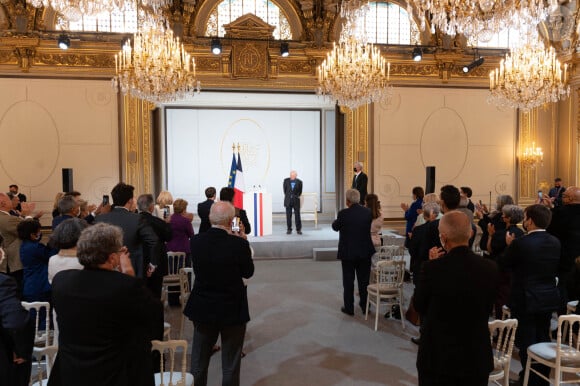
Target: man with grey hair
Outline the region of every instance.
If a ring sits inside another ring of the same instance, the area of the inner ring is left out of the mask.
[[[66,220],[71,218],[78,217],[80,213],[80,205],[76,199],[71,195],[64,195],[58,202],[57,204],[60,215],[53,218],[52,225],[52,231],[61,223]]]
[[[363,171],[363,163],[359,161],[354,163],[354,171],[355,175],[354,175],[351,187],[352,189],[356,189],[360,194],[360,199],[359,204],[364,205],[367,192],[368,179],[367,175]]]
[[[416,286],[422,263],[426,260],[421,253],[421,244],[427,234],[429,227],[429,223],[437,219],[441,211],[440,204],[434,202],[423,203],[422,209],[422,213],[425,223],[422,224],[414,228],[412,234],[408,250],[410,255],[410,269],[413,274],[413,282]]]
[[[302,181],[297,178],[297,171],[291,170],[289,178],[284,179],[283,183],[284,201],[284,205],[286,209],[287,229],[287,234],[292,234],[292,212],[294,209],[295,219],[295,223],[297,232],[300,236],[302,233],[301,228],[302,228],[300,212],[300,197],[302,193]]]
[[[222,370],[222,385],[236,386],[240,384],[240,368],[243,344],[246,328],[246,323],[250,320],[247,297],[247,291],[243,280],[251,277],[254,272],[254,265],[251,256],[251,250],[244,232],[231,232],[231,222],[235,215],[235,210],[232,204],[226,201],[218,201],[211,206],[209,217],[212,226],[208,231],[195,235],[191,240],[191,253],[195,279],[193,289],[183,312],[195,324],[191,354],[191,370],[194,377],[196,386],[203,386],[207,385],[208,368],[213,347],[219,335],[221,336]]]
[[[359,292],[359,304],[363,314],[366,312],[367,288],[369,281],[372,256],[375,252],[370,233],[372,215],[369,209],[360,205],[360,192],[355,189],[348,189],[346,193],[346,208],[339,212],[337,218],[332,224],[332,229],[339,232],[339,238],[337,258],[341,260],[342,268],[343,292],[343,306],[340,311],[350,316],[354,315],[354,281],[356,276]]]
[[[498,278],[498,270],[495,262],[475,254],[469,247],[469,240],[472,231],[469,219],[463,212],[455,211],[446,212],[439,222],[439,235],[443,248],[448,252],[430,256],[430,261],[425,262],[422,266],[414,296],[414,307],[422,316],[421,336],[417,360],[419,386],[482,386],[487,385],[488,377],[494,366],[488,326],[488,316],[496,294]],[[456,308],[461,304],[461,323],[457,323]],[[451,369],[448,363],[454,363]]]

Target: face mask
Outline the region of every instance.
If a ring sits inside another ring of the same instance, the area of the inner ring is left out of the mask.
[[[525,220],[522,222],[522,226],[525,231],[526,231],[528,230],[526,225],[526,221]]]

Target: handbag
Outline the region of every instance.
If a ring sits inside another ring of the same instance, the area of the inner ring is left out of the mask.
[[[416,326],[420,326],[420,318],[419,313],[415,310],[413,300],[414,302],[414,297],[412,296],[407,310],[405,314],[405,319],[411,323]]]

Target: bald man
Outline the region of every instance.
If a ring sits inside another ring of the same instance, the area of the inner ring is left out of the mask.
[[[300,236],[302,234],[301,227],[302,229],[300,210],[300,197],[302,193],[302,181],[297,178],[297,171],[291,170],[289,178],[284,179],[283,183],[284,201],[284,205],[286,209],[287,229],[287,234],[292,234],[292,211],[294,211],[295,219],[295,224],[297,232]]]
[[[470,220],[464,213],[457,211],[450,211],[443,216],[438,227],[442,246],[436,254],[430,255],[430,260],[423,264],[414,296],[414,305],[423,320],[417,363],[419,386],[487,386],[488,376],[494,367],[488,327],[488,315],[496,297],[498,278],[498,270],[495,263],[472,252],[468,245],[472,232]]]

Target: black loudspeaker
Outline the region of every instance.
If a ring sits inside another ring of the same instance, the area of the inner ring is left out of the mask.
[[[435,166],[427,166],[426,169],[426,177],[425,194],[432,193],[434,193],[435,189]]]
[[[73,187],[73,169],[71,168],[63,168],[62,171],[62,191],[66,193],[74,190]]]

